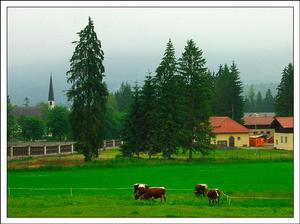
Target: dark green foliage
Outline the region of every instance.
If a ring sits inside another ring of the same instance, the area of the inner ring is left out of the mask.
[[[273,112],[275,110],[274,105],[275,101],[273,95],[272,97],[271,91],[272,90],[268,89],[265,95],[265,97],[263,101],[263,112]]]
[[[22,137],[26,140],[34,140],[41,139],[43,136],[45,128],[45,124],[43,123],[42,119],[36,116],[31,116],[21,115],[18,119],[18,124],[19,124],[21,129],[21,133]]]
[[[12,114],[13,107],[11,103],[8,103],[7,106],[7,136],[8,140],[12,140],[14,138],[16,131],[17,125],[16,127],[16,122]]]
[[[249,91],[248,95],[245,98],[245,107],[244,111],[247,112],[272,112],[275,110],[274,107],[274,98],[271,93],[271,90],[269,89],[267,90],[264,98],[263,99],[261,92],[260,94],[260,90],[256,95],[253,85],[251,85]]]
[[[71,114],[70,116],[73,136],[83,150],[86,162],[98,156],[98,149],[103,145],[103,137],[105,108],[108,94],[106,85],[103,81],[104,73],[104,68],[103,64],[104,54],[101,48],[101,43],[94,30],[94,26],[92,21],[89,17],[88,25],[83,30],[78,33],[80,40],[74,42],[76,45],[73,55],[70,61],[70,69],[67,73],[68,78],[67,81],[73,86],[67,91],[68,100],[72,101]]]
[[[284,69],[282,73],[281,83],[279,85],[277,89],[278,91],[275,100],[275,104],[276,116],[293,116],[293,101],[294,97],[293,90],[294,79],[293,81],[294,70],[293,66],[290,62]]]
[[[69,135],[70,137],[70,128],[71,130],[69,119],[69,115],[70,113],[68,109],[64,107],[60,106],[55,106],[54,108],[49,110],[48,113],[47,126],[49,130],[49,131],[54,139],[61,140],[66,139]]]
[[[251,85],[249,91],[248,95],[245,98],[245,112],[256,112],[256,100],[255,96],[256,98],[255,91],[253,85]]]
[[[119,90],[114,93],[117,103],[118,110],[122,112],[123,111],[128,109],[131,103],[132,99],[132,93],[130,84],[126,82],[127,83],[122,82]]]
[[[224,66],[220,65],[219,70],[217,74],[215,87],[214,102],[215,115],[220,116],[227,116],[241,123],[241,118],[243,117],[244,109],[244,101],[242,95],[242,83],[239,76],[239,72],[237,68],[235,63],[233,62],[229,69],[226,63]]]
[[[127,114],[127,112],[126,111],[120,112],[117,107],[117,105],[116,98],[114,94],[110,94],[108,98],[104,120],[105,124],[104,129],[104,138],[105,140],[116,139],[120,139],[121,135],[121,132],[123,128],[124,119]]]
[[[122,138],[124,142],[124,143],[121,147],[121,151],[124,156],[131,156],[135,154],[139,156],[140,151],[141,152],[143,141],[141,132],[143,125],[142,121],[141,102],[140,98],[141,94],[141,92],[139,88],[136,83],[133,93],[133,98],[131,106],[129,110],[129,113],[125,120],[124,127],[122,134]]]
[[[41,114],[40,116],[45,123],[47,123],[48,118],[48,114],[49,108],[48,104],[44,102],[41,102],[37,103],[36,107],[37,107],[41,110]]]
[[[179,60],[179,72],[183,81],[184,91],[181,93],[184,99],[183,103],[185,107],[185,117],[183,125],[184,137],[184,142],[183,146],[189,150],[189,159],[192,160],[192,151],[195,150],[200,151],[204,154],[206,154],[210,144],[211,135],[212,137],[209,121],[209,117],[212,112],[211,104],[212,102],[212,95],[211,86],[213,78],[210,72],[208,72],[205,66],[206,61],[203,57],[202,51],[196,45],[193,40],[189,40],[181,57]]]
[[[177,64],[175,56],[175,50],[171,41],[169,40],[163,57],[161,62],[156,70],[156,74],[154,78],[155,86],[157,93],[157,97],[155,109],[156,113],[156,118],[155,131],[157,146],[163,153],[166,158],[171,158],[171,155],[177,151],[177,148],[180,144],[181,135],[182,117],[182,97],[181,95],[182,91],[180,90],[183,86],[181,84],[179,75],[177,73]]]
[[[256,96],[256,111],[258,112],[262,112],[263,108],[263,100],[262,95],[260,91],[259,90]]]
[[[140,100],[141,106],[142,122],[143,126],[141,127],[142,143],[142,147],[141,151],[147,152],[149,156],[149,158],[159,150],[156,146],[155,136],[156,108],[156,92],[154,80],[150,73],[146,76],[146,78],[144,84],[141,91],[141,102]]]

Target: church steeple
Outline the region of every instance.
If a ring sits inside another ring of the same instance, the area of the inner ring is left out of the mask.
[[[48,101],[48,105],[51,110],[55,105],[54,94],[53,89],[52,78],[52,74],[51,72],[50,79],[49,90]]]

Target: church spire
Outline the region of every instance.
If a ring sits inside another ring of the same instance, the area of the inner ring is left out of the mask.
[[[55,105],[54,94],[53,89],[52,78],[52,74],[51,72],[50,79],[49,89],[48,102],[48,106],[52,109]]]

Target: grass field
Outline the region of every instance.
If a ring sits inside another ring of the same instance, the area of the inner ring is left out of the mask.
[[[111,156],[105,157],[103,152],[101,160],[87,164],[76,163],[70,167],[63,167],[52,162],[44,167],[29,169],[20,168],[16,164],[25,162],[30,165],[38,158],[9,162],[8,185],[12,188],[40,188],[40,190],[32,190],[10,189],[10,195],[8,199],[8,217],[14,217],[293,217],[293,161],[290,157],[278,156],[278,151],[273,151],[272,160],[267,156],[254,160],[255,156],[248,152],[249,159],[236,159],[230,156],[225,159],[221,158],[225,152],[215,152],[220,158],[215,155],[214,160],[196,160],[190,163],[184,160],[138,159],[111,159],[118,154],[118,150],[107,152]],[[137,201],[133,199],[131,186],[137,182],[146,183],[155,186],[165,186],[167,190],[167,202],[153,201]],[[196,198],[193,194],[193,188],[196,183],[207,183],[210,188],[218,187],[228,195],[235,197],[250,197],[252,198],[233,198],[230,205],[223,196],[219,206],[209,207],[207,197]],[[61,161],[82,161],[80,156],[73,155],[58,159]],[[123,188],[121,189],[78,189],[76,188]],[[274,199],[253,199],[252,197],[268,197]],[[57,161],[53,158],[44,158],[44,161]],[[276,200],[274,198],[291,198]],[[72,187],[72,196],[69,194]],[[244,153],[240,151],[240,156]]]

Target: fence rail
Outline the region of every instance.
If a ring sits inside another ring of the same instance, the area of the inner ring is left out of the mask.
[[[74,153],[74,144],[77,142],[25,142],[15,143],[9,142],[7,146],[7,155],[8,159],[12,159],[28,157],[40,156],[53,155],[66,154],[70,154]],[[114,148],[119,147],[123,144],[123,141],[119,140],[104,140],[104,146],[99,150],[105,150]]]
[[[12,190],[31,191],[50,191],[63,190],[67,191],[70,196],[73,197],[74,193],[74,189],[75,190],[94,191],[95,190],[124,190],[132,191],[134,189],[127,187],[90,187],[84,188],[76,187],[72,187],[66,188],[68,187],[63,187],[43,188],[44,187],[39,188],[13,187],[9,187],[8,186],[7,191],[9,197],[13,196],[12,194]],[[247,199],[268,200],[291,200],[294,198],[292,197],[280,197],[260,196],[236,196],[225,194],[222,190],[221,193],[229,205],[231,204],[232,199]],[[167,191],[188,191],[193,192],[194,190],[195,189],[183,188],[167,188]]]
[[[27,143],[29,142],[25,143],[8,143],[7,149],[7,153],[8,159],[22,158],[26,157],[39,156],[53,155],[62,154],[72,154],[74,151],[74,143],[76,142],[58,142],[54,143],[44,142],[33,142]]]

